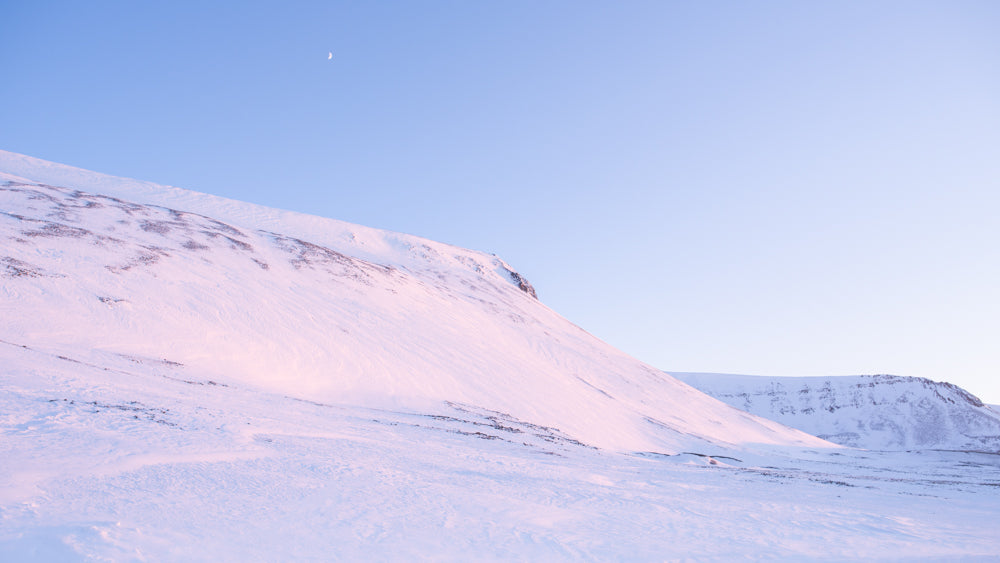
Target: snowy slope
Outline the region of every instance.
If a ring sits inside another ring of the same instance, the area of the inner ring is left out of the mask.
[[[496,257],[410,236],[261,207],[183,190],[99,175],[4,152],[0,157],[5,185],[0,191],[3,287],[1,340],[82,357],[103,353],[180,363],[207,379],[247,385],[321,402],[447,413],[449,403],[475,405],[559,430],[576,440],[602,448],[675,453],[710,443],[729,446],[751,443],[829,446],[815,438],[725,406],[602,343],[542,305],[524,279]]]
[[[493,256],[403,235],[97,174],[0,151],[0,344],[0,561],[575,560],[986,560],[1000,551],[1000,456],[973,452],[880,453],[845,449],[734,409],[620,353],[559,317],[535,299],[526,280]]]
[[[771,419],[839,444],[877,450],[944,449],[1000,452],[1000,412],[985,405],[976,397],[954,385],[921,378],[885,375],[822,377],[775,377],[671,372],[673,376],[733,406],[754,414]]]

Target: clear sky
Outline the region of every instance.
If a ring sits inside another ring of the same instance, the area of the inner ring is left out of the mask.
[[[362,2],[71,2],[8,0],[0,4],[0,148],[111,174],[132,177],[417,235],[501,255],[533,283],[546,304],[597,336],[661,369],[780,375],[891,373],[951,381],[996,404],[1000,396],[1000,3],[990,0],[813,2],[443,1]]]

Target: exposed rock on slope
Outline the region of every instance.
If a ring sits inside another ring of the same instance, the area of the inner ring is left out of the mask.
[[[498,269],[505,273],[516,286],[527,294],[536,299],[538,298],[536,291],[533,286],[529,283],[527,279],[504,262],[498,258],[495,258],[495,262],[498,266]]]
[[[735,407],[788,425],[833,442],[848,446],[885,450],[933,449],[1000,451],[1000,413],[986,406],[977,397],[954,385],[921,378],[886,375],[794,378],[692,373],[671,373],[677,378]]]

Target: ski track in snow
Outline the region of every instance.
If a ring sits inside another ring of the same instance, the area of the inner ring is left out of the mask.
[[[0,561],[539,560],[817,560],[995,560],[1000,551],[1000,455],[966,451],[875,452],[840,447],[724,405],[596,340],[537,302],[530,284],[499,258],[412,237],[84,171],[0,151],[0,352]]]

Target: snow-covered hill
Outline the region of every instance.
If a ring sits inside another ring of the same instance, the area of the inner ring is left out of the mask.
[[[581,442],[608,449],[674,453],[713,444],[730,446],[748,443],[826,445],[815,438],[730,408],[606,345],[542,305],[525,279],[496,257],[415,237],[256,206],[183,190],[104,176],[8,153],[0,155],[0,198],[4,303],[0,339],[93,361],[98,354],[154,359],[180,365],[200,379],[247,385],[317,401],[450,414],[449,404],[475,405],[559,430]]]
[[[0,151],[0,561],[573,560],[817,560],[982,557],[1000,552],[995,522],[1000,509],[1000,456],[969,452],[873,453],[846,449],[726,405],[608,346],[542,305],[526,279],[496,257],[414,237],[71,168]]]
[[[673,376],[733,406],[754,414],[774,420],[842,445],[881,450],[942,449],[1000,452],[1000,412],[985,405],[976,397],[954,385],[921,378],[884,375],[823,377],[775,377],[671,372]]]

